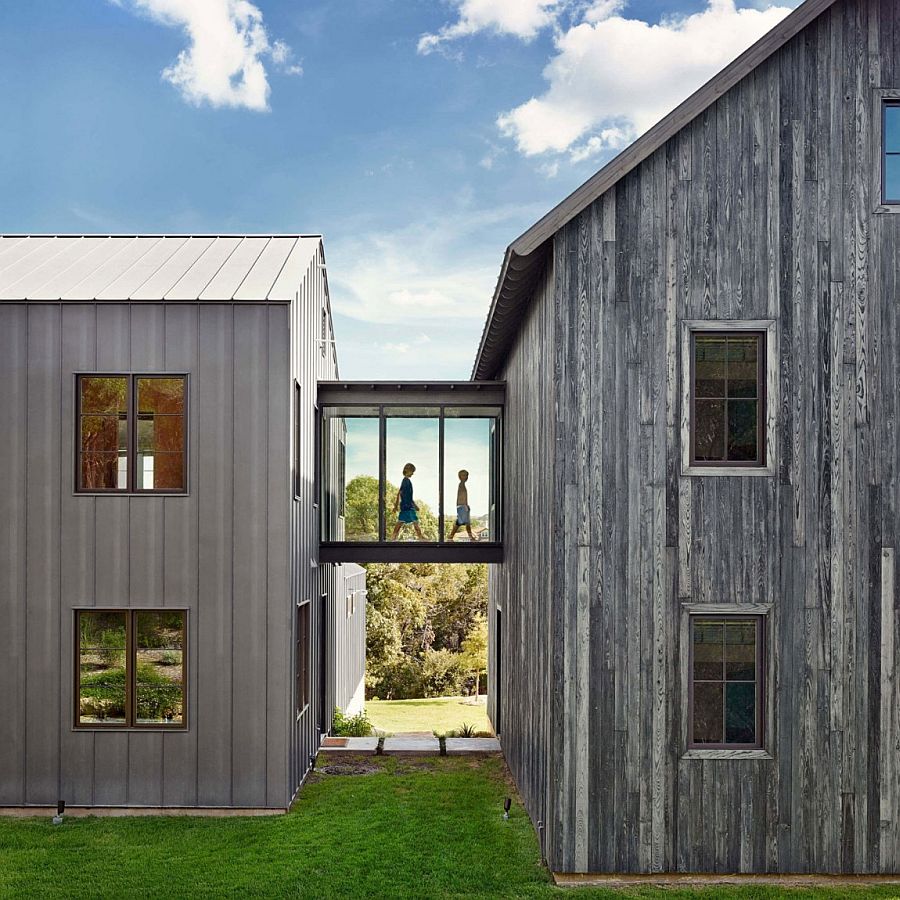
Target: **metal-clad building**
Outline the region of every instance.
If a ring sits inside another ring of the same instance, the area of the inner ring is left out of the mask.
[[[900,723],[897,547],[900,518],[898,251],[900,213],[900,9],[894,0],[806,0],[771,32],[513,243],[507,252],[473,377],[507,379],[505,470],[505,560],[491,574],[491,715],[552,869],[559,872],[890,873],[900,869]]]
[[[0,807],[55,805],[283,809],[290,803],[330,722],[331,703],[340,698],[326,648],[362,654],[355,636],[365,615],[364,601],[347,617],[343,567],[318,564],[315,445],[316,380],[337,376],[322,243],[318,236],[6,236],[0,237],[0,458],[0,659]],[[146,636],[153,614],[183,623],[164,652]],[[121,410],[93,412],[97,384],[122,390]],[[178,390],[176,412],[142,396],[164,383]],[[92,641],[75,623],[94,621],[113,624]],[[151,699],[174,689],[178,702],[154,713]],[[102,661],[112,657],[121,662],[121,689]]]

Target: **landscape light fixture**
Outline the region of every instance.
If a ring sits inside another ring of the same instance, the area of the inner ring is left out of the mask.
[[[63,823],[63,818],[65,810],[65,800],[58,800],[57,807],[57,814],[53,817],[52,822],[55,825],[59,825]]]
[[[509,814],[511,806],[511,798],[506,796],[504,803],[504,811],[503,818],[507,821],[509,818]]]

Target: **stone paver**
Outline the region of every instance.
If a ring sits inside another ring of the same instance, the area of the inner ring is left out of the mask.
[[[414,737],[402,736],[388,737],[384,739],[383,753],[387,755],[438,755],[440,751],[440,741],[434,737]]]
[[[366,754],[375,755],[378,742],[378,737],[372,737],[351,737],[344,739],[346,743],[340,746],[333,745],[329,743],[321,748],[323,752],[330,754]]]
[[[501,752],[500,741],[496,738],[448,738],[446,740],[446,749],[447,755],[463,755],[471,753],[489,754]]]

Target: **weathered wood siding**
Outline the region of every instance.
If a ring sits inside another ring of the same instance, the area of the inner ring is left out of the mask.
[[[541,280],[534,303],[507,364],[508,400],[504,416],[504,565],[490,567],[489,622],[493,637],[489,643],[488,714],[501,736],[504,753],[516,777],[520,793],[543,842],[549,833],[537,826],[550,816],[550,779],[558,780],[560,773],[552,772],[549,752],[551,711],[547,698],[557,689],[551,677],[553,647],[550,639],[555,619],[563,613],[563,599],[554,592],[553,475],[558,452],[554,428],[554,405],[557,393],[555,364],[552,266]],[[502,609],[502,645],[498,648],[493,640],[497,608]],[[498,692],[501,698],[500,718],[496,717]],[[497,651],[501,656],[499,684]]]
[[[0,806],[55,804],[58,798],[75,805],[284,807],[289,799],[287,709],[290,695],[289,560],[286,530],[289,512],[289,408],[288,307],[282,304],[0,303],[0,418],[0,464],[5,478],[0,494],[0,656],[4,661],[0,683]],[[185,732],[74,731],[74,606],[188,607],[188,728]],[[74,495],[75,372],[187,372],[189,377],[189,494],[181,497]]]
[[[843,0],[829,10],[555,236],[553,292],[539,292],[506,367],[509,401],[507,463],[506,565],[492,578],[493,603],[527,611],[524,635],[505,622],[507,655],[519,653],[521,673],[504,660],[504,750],[535,817],[543,784],[550,797],[548,855],[552,868],[565,871],[888,872],[900,870],[900,739],[896,554],[900,511],[898,247],[900,216],[873,212],[879,129],[875,88],[900,88],[900,10],[892,0]],[[691,319],[775,319],[778,344],[776,474],[770,477],[686,477],[681,474],[681,322]],[[771,706],[766,743],[772,759],[685,759],[686,604],[771,603]],[[542,702],[551,719],[550,753],[544,728],[511,725],[540,720],[535,695],[546,669],[538,636],[553,640],[552,666]],[[548,371],[556,372],[558,397],[548,405],[531,380]],[[556,434],[555,462],[541,453],[543,428]],[[553,556],[542,524],[552,508]],[[542,466],[534,481],[524,475],[536,457]]]

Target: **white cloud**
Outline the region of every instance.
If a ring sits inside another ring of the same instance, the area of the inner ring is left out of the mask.
[[[269,109],[270,86],[264,60],[268,58],[282,73],[295,75],[303,73],[301,66],[294,61],[291,48],[281,40],[270,42],[260,9],[248,0],[111,0],[117,5],[135,10],[166,26],[184,30],[190,45],[180,52],[175,62],[163,70],[162,77],[177,88],[188,102],[198,105],[207,103],[214,107],[241,107],[261,112]]]
[[[355,228],[356,236],[330,243],[328,257],[336,312],[362,322],[411,326],[416,334],[437,321],[482,321],[496,282],[497,248],[489,245],[484,237],[498,227],[510,227],[511,222],[527,221],[532,212],[523,214],[521,207],[478,210],[463,204],[463,208],[395,230],[361,233]],[[410,331],[402,329],[390,343],[411,345]]]
[[[515,140],[518,150],[526,155],[568,152],[576,162],[606,149],[617,149],[650,127],[787,15],[799,0],[780,0],[779,6],[767,1],[758,8],[736,8],[734,0],[709,0],[705,9],[693,15],[664,19],[656,24],[622,16],[623,0],[599,0],[585,10],[581,21],[556,33],[556,54],[543,71],[549,86],[543,95],[533,98],[497,118],[501,133]]]
[[[526,41],[533,39],[539,31],[553,23],[564,5],[566,0],[452,0],[458,9],[458,18],[456,22],[444,26],[436,33],[423,34],[418,43],[418,53],[425,55],[439,49],[448,42],[483,31],[504,35],[510,35]]]

